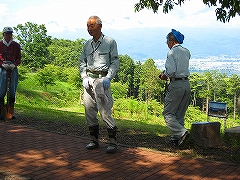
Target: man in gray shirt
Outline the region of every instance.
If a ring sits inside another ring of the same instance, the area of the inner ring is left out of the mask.
[[[99,133],[99,123],[97,118],[97,114],[99,110],[102,119],[106,125],[110,142],[106,150],[107,153],[114,153],[117,149],[117,145],[116,138],[117,128],[114,120],[111,115],[111,110],[113,106],[113,100],[112,95],[110,89],[110,81],[114,78],[116,74],[119,69],[119,61],[117,47],[115,40],[109,37],[104,35],[101,31],[102,27],[102,22],[100,18],[96,16],[91,16],[87,22],[87,28],[88,32],[93,38],[88,40],[85,44],[82,51],[80,61],[79,67],[81,76],[83,80],[84,92],[84,98],[85,114],[87,123],[89,130],[91,141],[86,147],[88,149],[94,149],[99,147],[99,143],[98,139]]]
[[[189,68],[190,53],[189,50],[181,46],[184,39],[184,35],[177,31],[173,29],[167,36],[167,44],[170,50],[167,55],[167,59],[165,65],[165,70],[160,76],[161,79],[164,80],[170,79],[170,83],[167,88],[167,91],[164,103],[164,108],[163,115],[166,123],[169,128],[172,132],[172,136],[170,140],[174,145],[179,146],[188,138],[189,134],[186,128],[184,128],[184,117],[190,101],[191,90],[189,81],[188,76],[190,75]]]

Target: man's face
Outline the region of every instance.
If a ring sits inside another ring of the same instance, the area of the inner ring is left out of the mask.
[[[170,39],[167,39],[167,42],[166,42],[170,50],[173,46],[174,44],[174,41]]]
[[[10,32],[6,32],[8,33],[3,33],[3,36],[7,43],[8,42],[12,39],[12,33]]]
[[[100,36],[101,32],[102,25],[101,24],[97,24],[96,21],[96,19],[94,18],[92,18],[88,20],[87,23],[87,29],[89,34],[94,37],[99,36]]]

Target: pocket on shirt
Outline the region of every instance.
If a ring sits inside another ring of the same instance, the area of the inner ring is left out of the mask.
[[[109,52],[99,52],[98,55],[99,55],[99,59],[101,63],[106,63],[109,59]]]

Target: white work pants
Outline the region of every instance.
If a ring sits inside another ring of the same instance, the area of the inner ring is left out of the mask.
[[[86,119],[88,126],[95,126],[99,124],[98,121],[97,114],[99,110],[102,119],[105,123],[108,129],[112,129],[116,126],[114,120],[111,115],[112,114],[113,100],[110,89],[110,86],[108,89],[104,90],[102,85],[103,77],[101,78],[94,78],[88,77],[90,80],[90,86],[88,90],[84,89],[84,99],[85,113]]]

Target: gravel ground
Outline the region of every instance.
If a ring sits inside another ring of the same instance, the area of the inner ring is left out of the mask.
[[[234,147],[231,145],[224,142],[222,143],[221,147],[215,148],[203,148],[195,146],[192,142],[190,138],[182,147],[175,147],[169,144],[169,136],[161,137],[157,136],[153,134],[150,134],[145,131],[141,131],[133,129],[118,129],[117,140],[120,145],[132,147],[142,147],[149,148],[165,152],[175,153],[179,155],[183,155],[193,157],[204,158],[210,160],[231,163],[235,164],[240,165],[240,146],[239,144]],[[59,122],[43,121],[36,119],[30,119],[26,117],[21,117],[16,114],[16,119],[9,121],[10,124],[27,126],[33,128],[40,130],[47,131],[64,134],[84,137],[85,138],[89,138],[88,129],[85,123],[76,125],[69,124],[65,122]],[[103,142],[107,142],[107,133],[105,127],[100,127],[100,135],[99,139]]]

